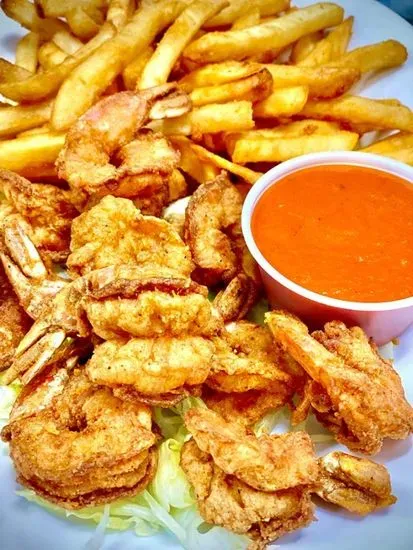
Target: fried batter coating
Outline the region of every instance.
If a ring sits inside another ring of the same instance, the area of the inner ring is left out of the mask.
[[[202,398],[208,407],[222,416],[227,422],[234,423],[238,423],[246,427],[250,427],[267,414],[270,410],[277,409],[285,405],[291,398],[291,390],[288,386],[280,385],[275,394],[264,390],[250,390],[245,392],[235,393],[226,393],[213,390],[205,385],[202,391]]]
[[[195,292],[184,295],[178,295],[153,289],[153,291],[143,291],[132,298],[123,298],[121,294],[103,299],[88,299],[84,305],[87,317],[97,335],[106,340],[130,336],[141,338],[152,338],[164,335],[175,336],[186,334],[193,336],[213,336],[221,326],[221,320],[215,312],[207,298],[203,295]]]
[[[125,385],[146,396],[155,396],[173,391],[184,386],[195,386],[203,383],[209,373],[211,361],[214,349],[212,342],[201,337],[187,336],[173,338],[161,337],[154,339],[146,339],[114,340],[103,343],[95,349],[94,354],[87,365],[86,372],[93,382],[107,386],[115,387]]]
[[[229,393],[236,392],[243,392],[254,389],[278,392],[281,386],[289,387],[291,397],[294,392],[294,378],[291,374],[290,364],[295,362],[274,342],[269,330],[265,327],[245,321],[240,321],[226,325],[226,330],[218,337],[214,339],[216,350],[210,376],[205,383],[213,389]]]
[[[15,211],[24,217],[31,227],[31,237],[43,258],[58,262],[65,260],[69,253],[70,231],[72,221],[79,213],[72,204],[70,192],[50,184],[40,183],[32,183],[16,173],[0,168],[0,188]]]
[[[178,155],[162,136],[136,138],[139,131],[149,119],[177,116],[188,111],[191,107],[189,98],[173,84],[165,85],[139,92],[121,92],[102,99],[87,111],[68,131],[64,147],[60,153],[56,163],[60,177],[67,180],[73,192],[73,198],[78,209],[82,211],[89,199],[109,193],[130,196],[136,195],[144,189],[155,187],[157,190],[162,183],[162,177],[168,177],[178,163]]]
[[[109,388],[103,388],[93,385],[82,370],[75,369],[66,379],[58,378],[60,386],[51,394],[34,384],[31,389],[34,393],[45,398],[44,408],[36,398],[31,404],[31,414],[12,414],[13,421],[1,431],[3,439],[10,441],[10,453],[18,475],[19,482],[33,489],[45,498],[67,508],[74,508],[111,501],[126,495],[135,494],[150,481],[149,473],[153,471],[154,461],[152,454],[156,438],[151,429],[151,413],[148,407],[139,403],[124,402],[114,396]],[[45,377],[41,384],[51,385],[59,374],[59,370],[51,377]],[[21,410],[24,398],[14,406]]]
[[[266,315],[266,320],[270,327],[277,342],[299,362],[313,380],[311,391],[313,396],[311,403],[319,420],[334,433],[338,441],[352,450],[374,455],[380,450],[385,438],[404,439],[413,431],[413,409],[406,400],[400,378],[390,362],[381,358],[361,328],[355,327],[348,329],[342,322],[334,321],[325,325],[324,331],[317,331],[310,337],[307,327],[295,317],[283,311],[274,311]]]
[[[71,252],[67,263],[71,273],[75,275],[84,275],[94,270],[113,265],[121,264],[138,266],[148,264],[156,266],[169,268],[182,276],[189,276],[193,268],[190,252],[188,248],[170,224],[163,220],[157,218],[141,215],[130,199],[116,198],[108,195],[90,210],[80,215],[72,224],[71,243]]]
[[[210,409],[192,408],[186,413],[184,418],[185,424],[201,450],[211,455],[216,465],[220,467],[226,474],[235,476],[242,481],[257,490],[269,492],[310,484],[316,481],[318,476],[318,467],[310,437],[305,432],[294,432],[281,435],[263,435],[258,438],[252,435],[248,435],[243,427],[238,424],[231,424]]]
[[[260,549],[265,548],[268,543],[291,531],[308,526],[313,519],[313,506],[307,489],[300,488],[288,489],[275,492],[264,492],[256,490],[234,476],[225,474],[213,460],[210,455],[200,450],[195,442],[191,440],[184,444],[181,456],[181,465],[191,484],[194,488],[200,513],[206,522],[223,526],[239,534],[245,534],[255,541],[248,548]]]
[[[257,300],[258,292],[258,287],[252,279],[243,273],[240,273],[231,280],[226,287],[218,293],[214,301],[214,306],[219,312],[225,322],[235,321],[244,318]]]
[[[20,305],[19,301],[0,263],[0,371],[9,367],[13,359],[15,351],[21,340],[30,328],[32,323],[28,316]],[[1,249],[1,241],[0,243],[0,251]]]
[[[331,453],[318,460],[321,468],[321,474],[316,493],[323,499],[360,515],[365,515],[393,504],[398,500],[392,494],[390,477],[386,468],[382,465],[365,458],[360,458],[336,451]]]

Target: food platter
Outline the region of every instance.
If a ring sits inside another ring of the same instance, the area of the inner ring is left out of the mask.
[[[278,544],[281,548],[328,549],[334,546],[339,550],[363,550],[372,547],[381,550],[392,548],[402,550],[410,548],[413,537],[413,524],[410,520],[413,507],[413,480],[411,474],[413,455],[412,439],[396,442],[386,442],[382,452],[374,459],[387,465],[392,479],[393,489],[398,498],[397,504],[385,511],[376,513],[363,519],[355,518],[347,513],[329,509],[325,504],[317,509],[318,522],[305,529],[281,539]],[[25,549],[93,549],[97,547],[88,543],[93,535],[93,529],[75,521],[69,521],[55,517],[37,506],[29,503],[15,494],[17,487],[11,462],[7,456],[0,456],[0,520],[1,546],[4,550]],[[345,8],[347,15],[354,15],[356,19],[351,48],[393,37],[404,43],[408,49],[411,57],[403,67],[390,71],[386,78],[374,77],[357,85],[357,92],[372,98],[394,97],[413,108],[413,96],[411,86],[413,79],[413,30],[411,26],[395,14],[373,0],[341,0],[340,4]],[[132,532],[109,533],[105,537],[102,548],[109,550],[145,549],[150,548],[172,550],[181,547],[167,534],[138,539]],[[402,337],[394,352],[396,368],[402,377],[408,400],[413,402],[413,349],[412,345],[413,331],[412,327]],[[2,38],[0,44],[0,55],[11,58],[14,52],[17,37],[22,35],[22,30],[0,13],[0,29]],[[298,0],[294,3],[300,7],[312,3]],[[321,450],[327,452],[340,446],[326,446]]]

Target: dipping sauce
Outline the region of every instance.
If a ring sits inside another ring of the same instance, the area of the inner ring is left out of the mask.
[[[379,170],[351,165],[321,165],[293,172],[268,188],[255,205],[251,222],[252,233],[257,246],[269,263],[282,274],[294,282],[317,293],[338,299],[360,302],[380,302],[397,300],[413,296],[413,184],[397,176]]]

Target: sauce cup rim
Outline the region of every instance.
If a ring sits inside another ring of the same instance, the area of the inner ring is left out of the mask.
[[[248,193],[243,206],[241,220],[242,230],[248,249],[259,266],[273,279],[291,291],[310,300],[333,308],[357,311],[371,312],[397,310],[413,306],[413,296],[393,301],[377,302],[359,302],[343,300],[322,295],[308,289],[296,283],[281,273],[269,263],[260,251],[253,237],[251,227],[252,213],[257,202],[264,192],[271,186],[275,184],[289,174],[314,166],[325,165],[346,165],[361,166],[375,169],[392,174],[406,180],[413,185],[413,167],[388,157],[362,152],[347,151],[340,152],[309,153],[281,163],[262,175],[252,187]]]

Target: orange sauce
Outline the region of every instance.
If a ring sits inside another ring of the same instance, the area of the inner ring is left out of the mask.
[[[286,277],[304,287],[320,294],[339,299],[361,302],[376,302],[391,301],[413,296],[413,184],[401,178],[378,170],[357,166],[335,165],[323,165],[301,170],[287,176],[266,190],[255,206],[252,217],[252,232],[258,248],[270,264]]]

